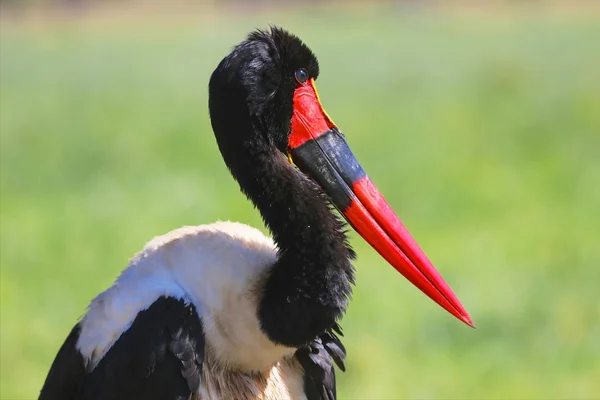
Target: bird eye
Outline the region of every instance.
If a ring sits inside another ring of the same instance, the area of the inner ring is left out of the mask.
[[[308,80],[308,73],[305,68],[301,68],[295,71],[295,77],[298,83],[303,84]]]

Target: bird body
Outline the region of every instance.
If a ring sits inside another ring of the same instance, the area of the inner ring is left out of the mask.
[[[256,315],[257,301],[256,295],[268,269],[276,259],[276,248],[273,242],[259,231],[244,224],[220,222],[215,224],[180,228],[153,239],[133,258],[128,266],[112,286],[94,299],[81,322],[81,334],[77,347],[87,361],[87,368],[93,369],[115,341],[131,324],[140,311],[146,309],[161,297],[173,298],[194,306],[196,312],[203,323],[205,340],[217,360],[227,360],[228,367],[252,371],[265,371],[286,356],[292,354],[294,349],[272,343],[262,332]]]
[[[269,270],[277,258],[277,249],[273,240],[254,228],[235,222],[219,222],[208,225],[182,227],[153,239],[134,257],[112,286],[93,299],[86,312],[61,350],[81,360],[76,377],[85,376],[83,386],[93,388],[80,394],[77,382],[59,388],[67,391],[53,392],[50,384],[42,393],[42,398],[77,398],[88,399],[137,398],[140,394],[133,377],[147,375],[168,387],[181,386],[183,392],[195,393],[196,399],[252,399],[273,400],[306,398],[305,389],[305,371],[295,349],[272,342],[263,332],[256,314],[257,296]],[[130,349],[139,346],[143,352],[142,356],[124,363],[109,356],[115,345],[128,332],[134,335],[125,338]],[[186,346],[191,346],[193,359],[174,360],[174,370],[155,370],[157,365],[182,353]],[[164,326],[158,330],[169,329],[168,321],[179,314],[167,335],[156,342],[156,326]],[[197,330],[190,329],[183,337],[180,331],[186,325],[181,318],[190,319]],[[49,378],[60,375],[68,377],[67,371],[58,369],[49,373]],[[332,366],[331,356],[323,349],[317,356],[328,359],[328,367]],[[159,392],[151,390],[146,398],[158,398]],[[134,383],[131,388],[123,387],[126,382]]]
[[[217,145],[229,170],[243,192],[259,211],[273,239],[246,225],[228,222],[181,228],[152,240],[132,260],[116,282],[92,301],[84,317],[76,324],[55,358],[40,395],[40,400],[196,399],[280,399],[335,400],[336,396],[334,364],[343,371],[346,356],[338,323],[345,312],[352,293],[355,254],[347,240],[344,222],[331,210],[335,207],[357,232],[395,268],[423,292],[463,322],[472,325],[470,317],[354,157],[345,138],[322,107],[315,85],[320,70],[315,55],[299,38],[277,27],[267,31],[254,31],[218,64],[209,82],[209,111]]]

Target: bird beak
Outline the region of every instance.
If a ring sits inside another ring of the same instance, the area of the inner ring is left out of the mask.
[[[344,137],[324,110],[319,99],[314,80],[311,79],[305,83],[297,86],[294,93],[294,105],[289,142],[289,155],[298,168],[317,182],[331,198],[333,203],[357,232],[402,275],[433,300],[457,318],[470,326],[474,327],[472,320],[456,296],[429,260],[360,165],[347,144]]]

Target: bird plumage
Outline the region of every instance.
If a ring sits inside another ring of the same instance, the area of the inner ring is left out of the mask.
[[[50,371],[40,399],[85,399],[182,398],[212,399],[216,398],[265,399],[302,398],[305,384],[315,393],[336,388],[321,389],[331,384],[333,358],[342,366],[345,352],[333,333],[325,334],[299,349],[286,347],[270,341],[262,331],[256,312],[256,295],[277,255],[277,250],[273,241],[254,228],[238,223],[220,222],[215,224],[181,228],[152,240],[136,255],[113,285],[94,299],[85,314],[64,343]],[[312,372],[305,377],[304,369]],[[328,348],[322,344],[335,343]]]

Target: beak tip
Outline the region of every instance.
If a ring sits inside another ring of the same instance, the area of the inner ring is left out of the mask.
[[[461,321],[462,321],[469,326],[474,329],[476,329],[476,327],[473,321],[469,315],[467,314],[463,314],[465,315],[461,315]]]

